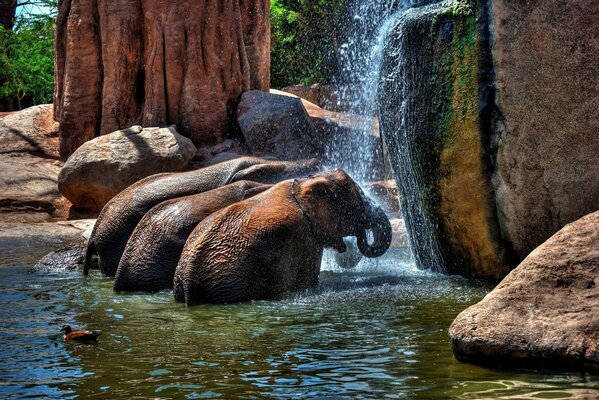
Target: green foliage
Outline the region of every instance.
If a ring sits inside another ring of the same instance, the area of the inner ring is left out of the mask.
[[[23,14],[18,17],[13,30],[7,30],[0,26],[0,99],[14,99],[18,109],[36,104],[52,102],[54,87],[54,61],[53,46],[55,27],[55,18],[52,12],[43,14]]]
[[[343,21],[349,0],[271,0],[271,87],[282,87],[297,84],[310,84],[318,82],[323,83],[332,81],[339,69],[339,47],[342,41],[343,30],[344,26]]]

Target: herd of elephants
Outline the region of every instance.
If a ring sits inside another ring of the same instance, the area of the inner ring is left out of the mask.
[[[93,229],[85,255],[84,274],[88,274],[93,257],[97,255],[99,268],[104,275],[114,278],[114,290],[118,292],[132,291],[153,292],[172,288],[176,301],[191,305],[202,303],[225,303],[274,298],[286,292],[303,290],[317,285],[323,249],[332,248],[341,253],[355,251],[344,238],[355,236],[360,253],[367,257],[380,257],[390,247],[392,232],[391,225],[384,211],[367,197],[357,183],[343,170],[324,170],[318,160],[284,161],[253,157],[242,157],[187,172],[155,174],[135,183],[114,197],[102,210]]]

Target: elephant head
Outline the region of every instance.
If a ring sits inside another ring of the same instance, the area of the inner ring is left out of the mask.
[[[347,236],[356,236],[359,250],[365,256],[371,258],[378,257],[384,254],[390,246],[392,235],[391,225],[384,211],[370,200],[348,174],[342,170],[338,169],[301,180],[295,180],[292,185],[292,193],[313,229],[315,236],[319,238],[325,247],[331,247],[342,253],[346,251],[346,245],[343,238]],[[372,241],[369,241],[369,232],[372,236]]]

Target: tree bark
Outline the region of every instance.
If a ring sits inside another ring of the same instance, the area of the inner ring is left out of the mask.
[[[0,0],[0,23],[4,28],[8,30],[12,30],[16,13],[17,1],[15,0]]]
[[[270,51],[269,0],[125,0],[117,2],[106,0],[60,0],[56,36],[56,82],[55,101],[56,117],[61,124],[61,154],[68,157],[79,145],[93,137],[137,124],[145,126],[177,125],[178,131],[191,138],[198,147],[220,142],[235,129],[234,111],[241,94],[249,89],[269,90]]]

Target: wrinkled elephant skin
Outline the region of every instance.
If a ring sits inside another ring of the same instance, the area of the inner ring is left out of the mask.
[[[175,273],[174,286],[175,299],[188,305],[203,303],[227,303],[258,299],[274,298],[286,292],[303,290],[317,285],[323,248],[330,247],[342,252],[346,249],[343,237],[356,235],[360,252],[369,257],[378,257],[388,249],[391,241],[391,227],[389,221],[380,208],[372,204],[353,180],[343,170],[336,170],[305,179],[285,181],[275,185],[270,189],[249,199],[231,205],[214,213],[202,221],[193,231],[186,242]],[[372,230],[374,240],[371,245],[367,239],[367,230]]]

